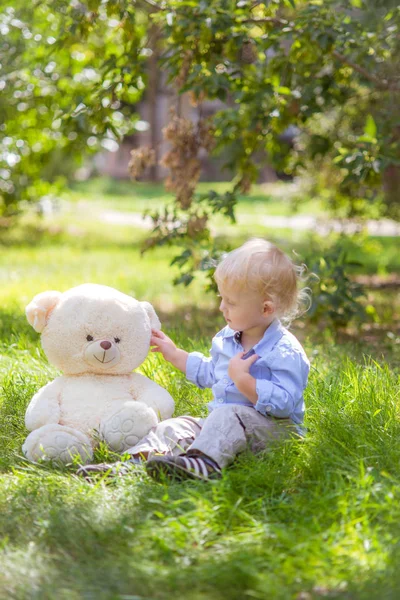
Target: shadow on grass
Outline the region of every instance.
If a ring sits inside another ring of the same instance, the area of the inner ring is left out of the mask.
[[[165,197],[167,196],[172,200],[175,196],[165,191],[163,183],[141,182],[133,182],[129,180],[116,180],[110,177],[101,177],[93,179],[88,179],[87,181],[74,183],[69,186],[72,191],[84,194],[88,194],[92,196],[97,194],[106,195],[113,197],[135,197],[139,196],[150,199],[155,199],[161,196]]]
[[[178,335],[180,340],[188,339],[192,342],[201,341],[203,344],[205,340],[209,340],[209,345],[211,348],[211,342],[216,333],[226,326],[224,319],[217,306],[207,309],[194,305],[188,305],[175,310],[163,311],[163,309],[157,307],[156,309],[164,330],[171,331]]]
[[[301,449],[297,443],[288,443],[266,456],[242,455],[237,465],[227,471],[223,480],[210,483],[154,484],[141,471],[107,485],[100,479],[92,486],[69,475],[35,468],[17,472],[6,503],[4,496],[0,501],[2,534],[13,541],[13,547],[3,563],[3,573],[8,575],[7,587],[20,597],[33,585],[39,596],[51,600],[62,597],[95,597],[99,599],[135,597],[162,600],[178,597],[199,600],[241,600],[245,597],[308,600],[324,597],[357,600],[391,599],[399,581],[396,565],[399,554],[399,547],[388,547],[384,566],[360,568],[357,555],[338,565],[335,547],[349,544],[344,530],[339,536],[335,522],[345,516],[336,510],[341,501],[335,478],[330,475],[322,453],[322,463],[306,487],[299,479],[304,467]],[[334,579],[347,578],[346,588],[320,584],[332,578],[332,570]],[[398,522],[390,526],[392,539],[400,533]],[[28,548],[35,543],[35,555],[29,555]],[[330,496],[337,500],[337,504],[325,503]],[[384,589],[388,595],[379,595]]]
[[[394,395],[397,381],[393,374],[384,373],[374,364],[352,367],[336,362],[331,377],[313,371],[307,398],[309,409],[309,434],[305,440],[289,441],[258,457],[244,453],[220,482],[158,485],[149,480],[141,471],[107,486],[103,480],[92,486],[62,471],[24,467],[20,462],[12,477],[0,479],[6,493],[0,494],[0,528],[6,549],[0,583],[11,597],[25,597],[33,585],[38,597],[50,599],[92,597],[100,599],[138,597],[162,600],[179,597],[197,600],[242,600],[246,597],[286,600],[303,591],[305,599],[325,597],[358,600],[394,599],[399,579],[397,574],[400,492],[397,477],[400,454],[400,432]],[[23,380],[15,377],[7,395],[8,409],[0,418],[22,415],[29,390]],[[21,421],[8,421],[7,435],[20,443],[22,436]],[[379,560],[368,554],[368,539],[372,538],[371,552],[380,552]],[[20,407],[12,400],[20,385]],[[325,583],[347,581],[345,589]]]
[[[150,200],[162,198],[168,201],[174,200],[174,195],[166,191],[165,187],[163,183],[145,182],[133,182],[129,180],[116,180],[110,177],[98,177],[82,182],[74,183],[69,186],[72,191],[93,196],[97,194],[115,197],[142,197]],[[269,202],[276,202],[276,199],[270,194],[265,193],[260,186],[254,186],[253,191],[248,195],[239,195],[238,200],[248,203],[255,202],[262,202],[266,204]],[[226,182],[200,182],[196,196],[205,193],[210,190],[214,190],[221,194],[232,189],[232,185]]]
[[[17,306],[15,310],[0,308],[0,342],[4,347],[5,352],[10,346],[17,349],[26,349],[26,346],[30,344],[38,345],[38,335],[28,322],[26,316]]]

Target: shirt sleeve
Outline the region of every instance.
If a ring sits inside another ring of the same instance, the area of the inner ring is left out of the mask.
[[[309,370],[309,363],[305,355],[298,351],[292,348],[284,347],[277,352],[269,366],[271,373],[271,380],[261,379],[256,379],[256,391],[258,398],[255,409],[264,415],[279,418],[288,418],[293,412],[295,406],[302,397],[307,382]]]
[[[215,378],[215,374],[216,356],[212,348],[210,357],[206,357],[199,352],[193,352],[189,353],[186,366],[186,378],[198,387],[202,389],[212,387],[216,381]]]

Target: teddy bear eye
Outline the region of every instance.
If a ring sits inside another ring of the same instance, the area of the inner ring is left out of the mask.
[[[94,337],[93,339],[93,336],[89,335],[88,334],[86,338],[88,342],[89,341],[93,341]]]
[[[115,337],[114,340],[116,344],[117,342],[117,344],[121,341],[119,337]]]

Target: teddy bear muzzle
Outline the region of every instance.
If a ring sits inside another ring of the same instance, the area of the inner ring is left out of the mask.
[[[105,339],[103,340],[96,340],[88,344],[84,353],[84,358],[86,362],[92,366],[98,367],[102,369],[107,369],[111,368],[120,362],[121,356],[120,351],[114,342]]]

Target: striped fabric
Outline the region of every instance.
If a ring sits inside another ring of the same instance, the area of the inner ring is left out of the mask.
[[[208,478],[209,474],[207,467],[205,463],[201,458],[185,457],[181,457],[182,460],[186,467],[188,471],[193,471],[195,475],[200,476],[202,475],[204,478]]]
[[[155,455],[148,460],[146,464],[147,473],[155,479],[160,480],[165,476],[179,480],[188,479],[195,479],[206,480],[217,477],[221,477],[221,471],[217,464],[212,460],[205,456],[182,455],[178,456],[159,455]]]
[[[83,477],[89,481],[91,481],[92,476],[100,475],[110,477],[127,475],[134,472],[138,465],[142,464],[143,462],[139,457],[131,457],[130,459],[124,462],[119,461],[111,464],[107,463],[92,464],[86,465],[81,465],[76,474]]]

